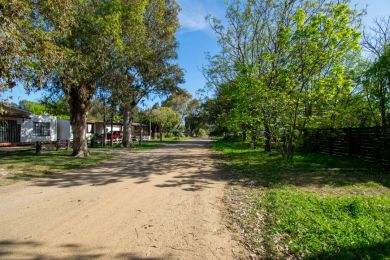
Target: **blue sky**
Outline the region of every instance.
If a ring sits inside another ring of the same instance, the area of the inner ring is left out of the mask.
[[[181,87],[186,89],[191,92],[194,96],[197,96],[197,91],[205,86],[206,81],[203,76],[202,71],[202,66],[207,64],[206,55],[207,52],[214,54],[218,52],[218,46],[214,35],[208,24],[205,20],[205,16],[210,15],[223,19],[225,8],[224,0],[177,0],[182,9],[179,18],[181,24],[181,28],[177,33],[177,37],[179,44],[178,52],[179,56],[178,62],[185,72],[185,78],[186,82]],[[390,15],[390,0],[352,0],[350,4],[355,5],[360,9],[367,7],[367,14],[362,21],[367,28],[376,17],[381,17]],[[22,87],[16,87],[11,93],[4,93],[4,96],[13,96],[12,100],[16,103],[23,99],[34,100],[39,100],[43,93],[39,92],[27,94]],[[150,105],[159,100],[157,97],[156,99],[145,102],[146,106]]]

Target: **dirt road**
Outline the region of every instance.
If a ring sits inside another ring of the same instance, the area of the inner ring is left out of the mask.
[[[232,259],[237,246],[224,224],[222,199],[225,182],[222,178],[213,154],[206,146],[207,142],[198,141],[169,145],[165,147],[143,152],[131,153],[121,152],[117,161],[111,161],[90,169],[58,175],[50,178],[18,183],[13,185],[0,187],[0,258],[5,259],[188,259]]]

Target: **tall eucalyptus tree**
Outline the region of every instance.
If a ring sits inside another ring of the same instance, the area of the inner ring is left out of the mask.
[[[124,130],[122,144],[127,148],[131,143],[131,130],[132,114],[135,107],[145,98],[152,94],[167,94],[177,89],[177,85],[183,82],[183,71],[175,64],[171,62],[177,58],[177,42],[175,37],[175,33],[179,26],[178,17],[179,7],[175,0],[150,0],[147,3],[143,21],[145,30],[142,39],[142,47],[135,52],[126,52],[114,62],[116,63],[110,73],[106,75],[105,79],[106,85],[112,88],[113,94],[113,98],[120,107],[123,119]]]
[[[108,1],[92,0],[86,1],[74,0],[61,1],[34,1],[35,5],[34,11],[46,32],[53,51],[47,48],[41,57],[48,60],[47,54],[55,54],[55,63],[52,67],[52,81],[47,84],[48,88],[62,90],[68,98],[70,107],[70,119],[73,131],[73,155],[81,157],[88,156],[86,133],[87,127],[87,117],[92,98],[96,90],[97,85],[109,70],[113,57],[119,56],[130,49],[134,52],[141,47],[141,43],[144,33],[144,26],[143,22],[146,4],[146,0],[138,0],[126,1],[116,0]]]

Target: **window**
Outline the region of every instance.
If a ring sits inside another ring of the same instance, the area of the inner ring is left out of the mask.
[[[50,136],[50,123],[36,122],[34,122],[34,127],[33,132],[35,136]]]
[[[87,127],[87,133],[94,133],[94,125],[93,124],[89,124],[88,122]]]

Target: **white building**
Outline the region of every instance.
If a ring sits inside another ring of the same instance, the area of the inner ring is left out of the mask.
[[[57,119],[57,140],[64,141],[69,140],[73,140],[73,135],[72,128],[69,121],[67,120]]]
[[[53,142],[59,140],[63,141],[72,140],[73,137],[71,129],[70,122],[66,120],[57,119],[57,117],[45,115],[34,115],[24,110],[14,107],[6,105],[2,105],[4,112],[0,117],[0,146],[5,146],[21,144],[30,144],[38,141],[43,142]]]
[[[30,115],[30,117],[21,123],[21,128],[20,143],[30,143],[39,141],[44,142],[52,142],[57,140],[57,118],[52,116],[42,115]]]

